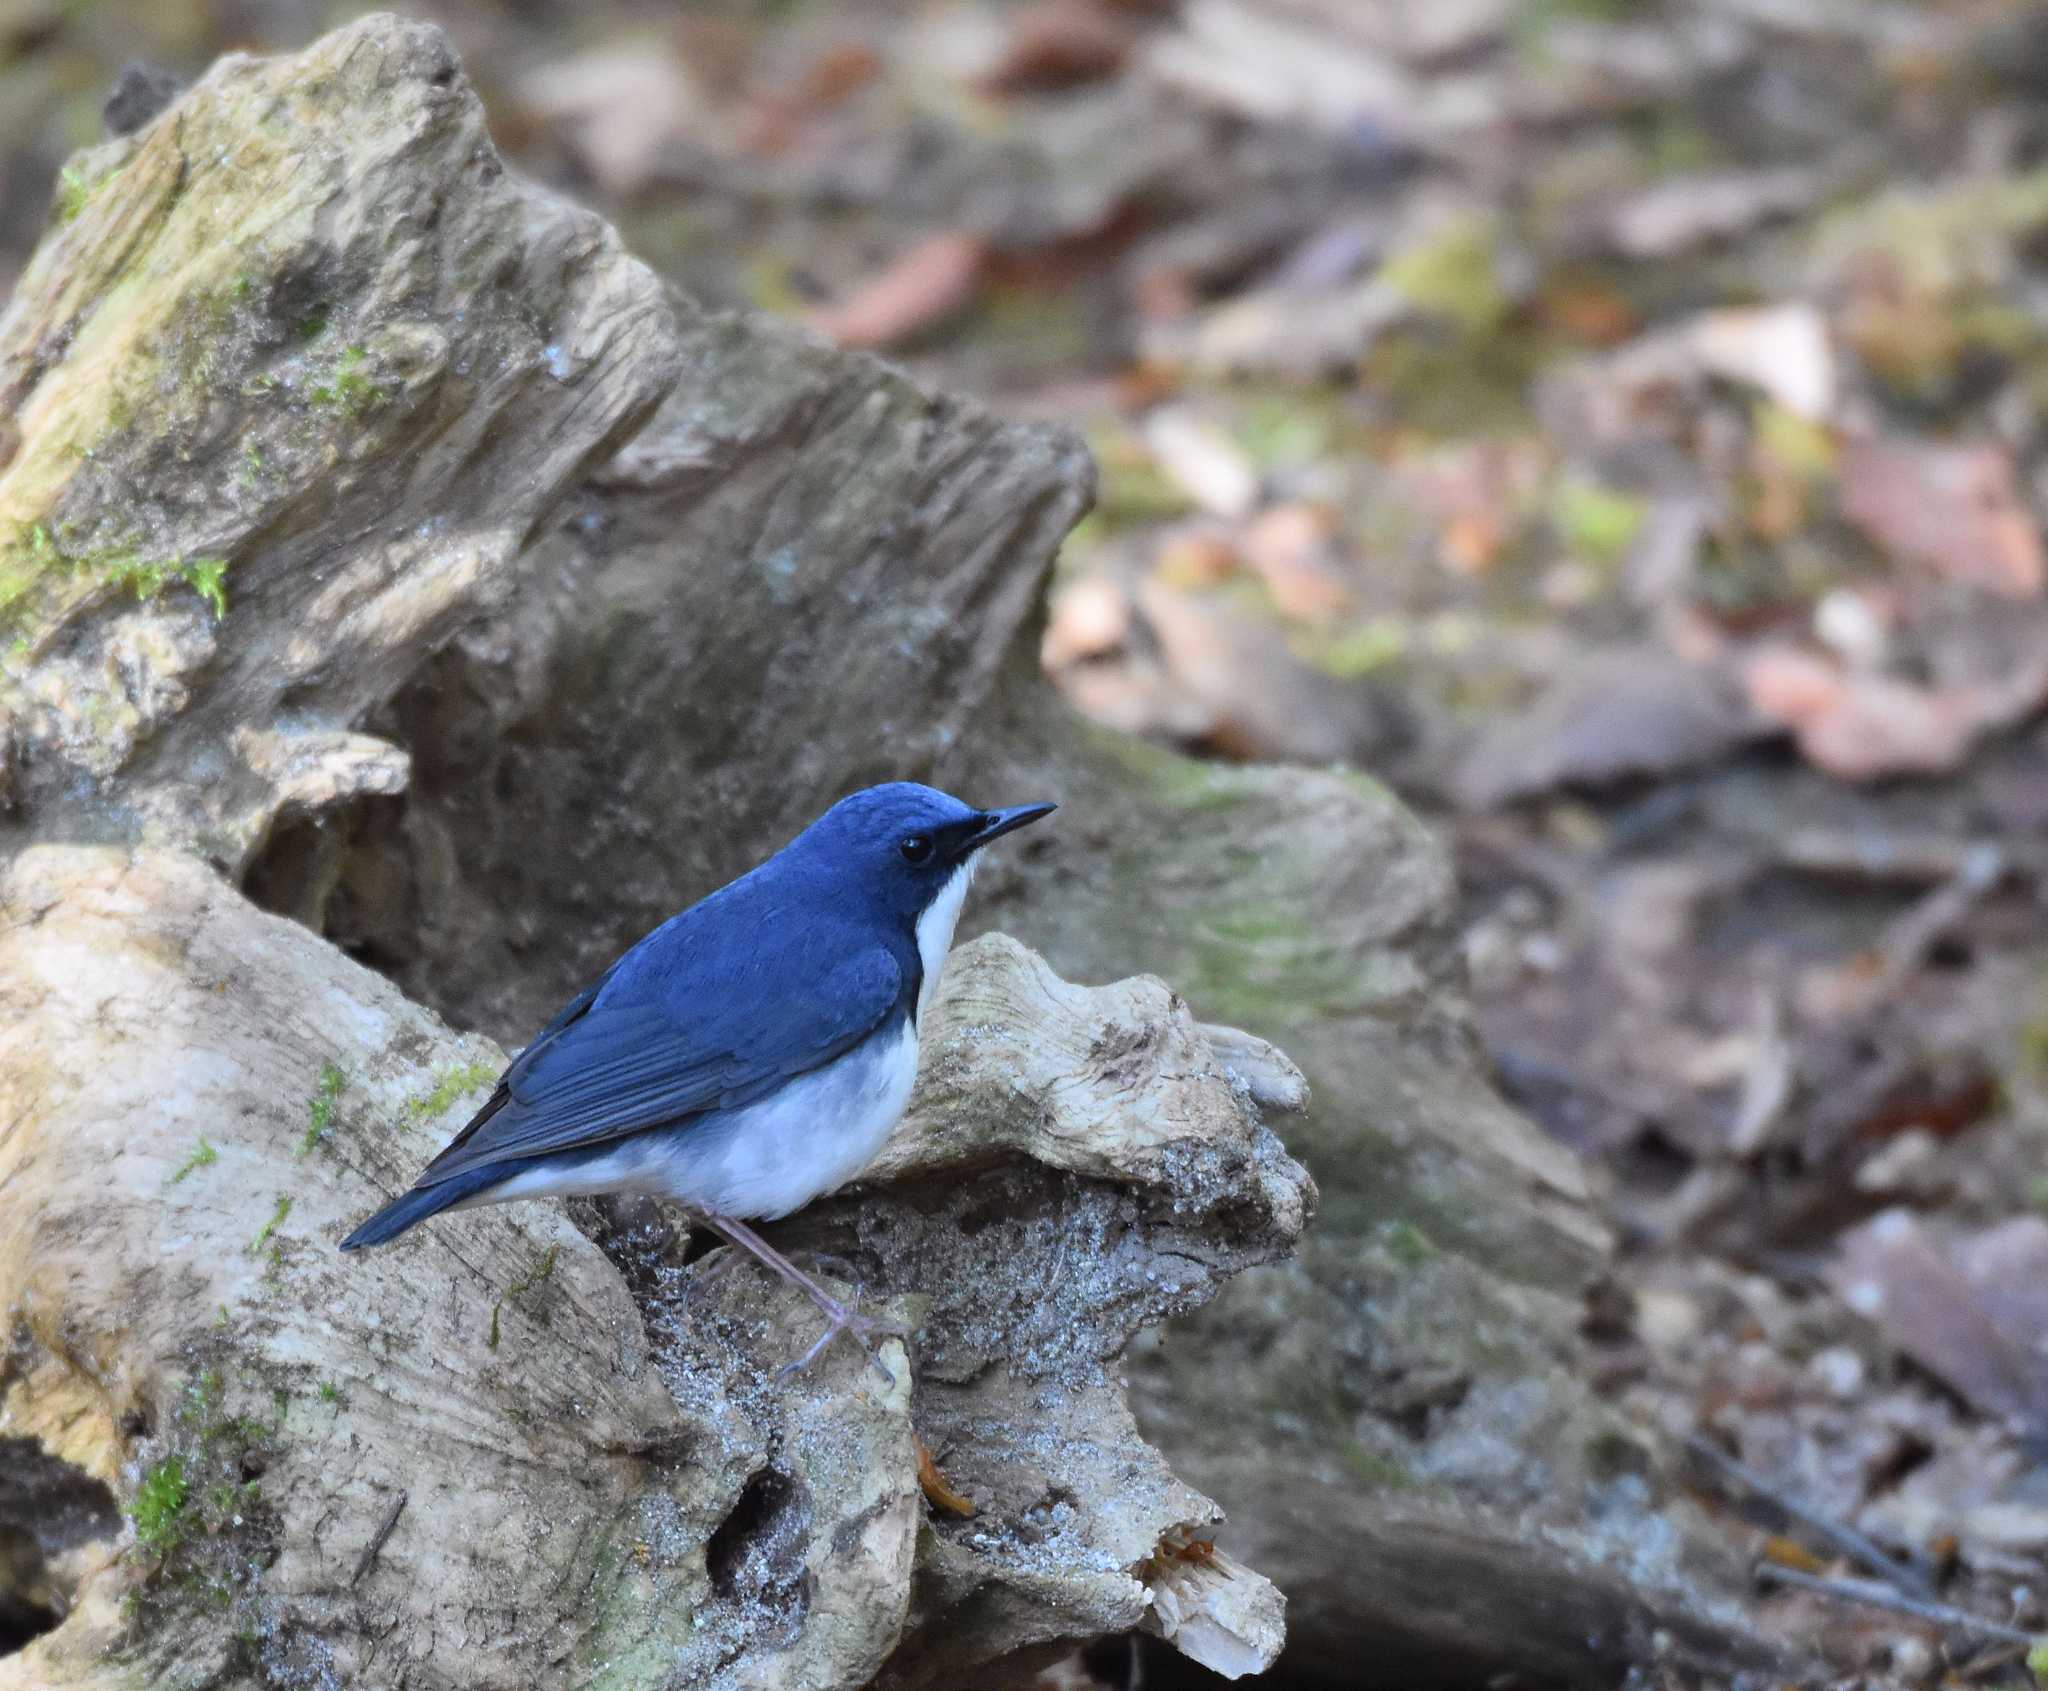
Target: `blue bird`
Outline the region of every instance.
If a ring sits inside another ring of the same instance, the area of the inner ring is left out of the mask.
[[[522,1198],[628,1192],[670,1198],[809,1295],[830,1323],[803,1362],[847,1330],[870,1352],[865,1333],[895,1329],[848,1309],[747,1225],[784,1216],[853,1179],[872,1159],[906,1108],[917,1069],[918,1040],[981,849],[1052,812],[1051,803],[982,811],[930,787],[898,781],[848,795],[766,862],[655,928],[549,1022],[501,1076],[489,1099],[412,1185],[341,1241],[345,1252],[387,1242],[435,1213]]]

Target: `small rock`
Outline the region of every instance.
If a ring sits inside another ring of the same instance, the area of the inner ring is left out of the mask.
[[[1813,613],[1814,636],[1852,666],[1867,669],[1881,668],[1890,646],[1890,631],[1887,618],[1871,595],[1853,588],[1834,588],[1822,596]]]
[[[175,101],[182,89],[182,82],[174,73],[146,61],[136,60],[126,65],[118,75],[103,104],[101,117],[108,136],[125,136],[139,131]]]
[[[1868,1373],[1861,1355],[1846,1346],[1832,1346],[1815,1354],[1809,1361],[1808,1368],[1817,1385],[1831,1397],[1840,1402],[1852,1402],[1863,1392]]]

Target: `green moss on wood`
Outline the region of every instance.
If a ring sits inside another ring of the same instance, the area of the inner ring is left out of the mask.
[[[188,1529],[185,1514],[189,1489],[182,1458],[174,1455],[163,1458],[146,1471],[129,1510],[138,1545],[162,1553],[174,1547]]]
[[[1382,1224],[1379,1236],[1389,1255],[1404,1266],[1417,1267],[1428,1261],[1438,1253],[1425,1234],[1406,1219],[1395,1219]]]
[[[275,1210],[253,1237],[248,1248],[249,1253],[253,1255],[261,1252],[275,1231],[287,1218],[293,1204],[292,1196],[286,1195],[278,1198]],[[277,1260],[273,1254],[273,1264]]]
[[[124,556],[110,561],[106,567],[111,578],[131,589],[138,600],[152,600],[174,581],[187,586],[209,605],[217,620],[225,615],[226,605],[225,585],[226,561],[218,558],[180,559],[162,562]]]
[[[65,544],[45,520],[28,524],[0,560],[0,617],[13,610],[41,579],[100,581],[131,592],[138,601],[151,602],[172,585],[184,586],[198,595],[219,619],[225,617],[227,560],[216,557],[159,559],[146,556],[140,549],[125,545],[78,551]]]
[[[2048,169],[2021,174],[1980,177],[1936,189],[1904,188],[1856,203],[1823,218],[1814,243],[1823,260],[1837,264],[1879,255],[1893,263],[1903,285],[1916,292],[1939,293],[1985,278],[2000,267],[1999,245],[2020,240],[2048,225]]]
[[[366,357],[362,346],[350,345],[342,351],[328,380],[308,390],[308,401],[318,408],[338,411],[351,419],[360,417],[380,403],[384,396],[382,390],[362,372]]]
[[[207,1367],[188,1382],[164,1433],[164,1452],[146,1469],[127,1510],[135,1528],[134,1558],[144,1567],[143,1578],[123,1600],[123,1614],[133,1628],[131,1643],[151,1643],[177,1616],[240,1608],[249,1613],[257,1585],[274,1552],[278,1524],[256,1480],[245,1477],[263,1465],[254,1451],[275,1439],[277,1428],[228,1409],[228,1380],[220,1367]]]
[[[1406,1470],[1354,1438],[1339,1442],[1338,1453],[1345,1467],[1370,1489],[1383,1492],[1413,1489],[1415,1481]]]
[[[1089,442],[1098,466],[1098,483],[1095,507],[1086,520],[1093,533],[1109,535],[1143,524],[1186,517],[1195,507],[1184,490],[1161,470],[1150,450],[1135,435],[1123,430],[1096,430]]]
[[[551,1279],[557,1262],[559,1246],[550,1245],[527,1274],[511,1284],[493,1307],[488,1345],[493,1350],[498,1348],[501,1336],[500,1317],[503,1305],[506,1301],[543,1285]],[[535,1320],[542,1325],[547,1325],[547,1315],[544,1307],[535,1310]]]
[[[495,1080],[497,1071],[493,1066],[478,1062],[448,1068],[441,1073],[430,1091],[410,1101],[406,1107],[412,1118],[424,1120],[439,1116],[455,1101],[490,1084]]]
[[[308,1122],[299,1147],[299,1156],[309,1155],[326,1133],[332,1121],[338,1099],[346,1084],[344,1072],[330,1060],[323,1064],[315,1088],[308,1101]]]
[[[77,220],[91,202],[118,173],[118,168],[95,171],[77,159],[65,164],[60,172],[51,210],[52,221],[61,227]]]
[[[1638,536],[1648,515],[1647,502],[1635,496],[1609,489],[1589,481],[1567,477],[1558,482],[1552,496],[1552,520],[1562,544],[1578,558],[1603,567],[1617,564]]]
[[[200,1169],[212,1166],[218,1159],[217,1151],[202,1134],[197,1140],[193,1150],[186,1159],[170,1176],[167,1184],[176,1185],[188,1176]]]
[[[2018,1061],[2021,1068],[2027,1075],[2037,1080],[2048,1080],[2048,978],[2044,978],[2037,989],[2034,1011],[2017,1031]]]
[[[1388,668],[1408,657],[1414,638],[1411,625],[1402,617],[1382,615],[1324,633],[1312,633],[1304,642],[1304,655],[1322,671],[1339,680],[1356,680]]]

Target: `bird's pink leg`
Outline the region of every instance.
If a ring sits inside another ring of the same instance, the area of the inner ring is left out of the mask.
[[[868,1341],[871,1332],[907,1338],[909,1330],[902,1324],[863,1314],[841,1302],[741,1220],[707,1213],[702,1219],[731,1243],[744,1249],[775,1274],[803,1291],[827,1318],[827,1329],[802,1357],[787,1366],[784,1372],[794,1372],[806,1366],[841,1332],[847,1332],[863,1350],[876,1368],[893,1384],[895,1378]]]

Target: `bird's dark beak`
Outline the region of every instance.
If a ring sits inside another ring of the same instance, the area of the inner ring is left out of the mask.
[[[1042,819],[1058,808],[1054,803],[1037,803],[984,813],[986,818],[981,828],[970,835],[961,854],[963,858],[1003,835]]]

